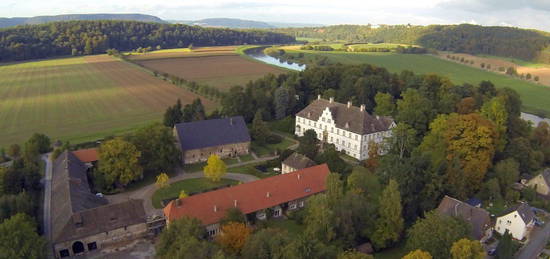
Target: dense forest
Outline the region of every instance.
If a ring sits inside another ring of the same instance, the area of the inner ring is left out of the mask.
[[[141,47],[166,48],[186,47],[190,44],[197,46],[232,45],[249,44],[277,44],[294,42],[294,38],[283,34],[263,31],[221,29],[217,28],[204,28],[195,26],[162,24],[127,21],[80,21],[58,22],[41,25],[32,25],[20,26],[0,30],[0,61],[35,59],[54,56],[105,53],[106,49],[131,50]]]
[[[340,25],[316,28],[296,28],[276,29],[272,31],[285,33],[297,37],[305,37],[332,40],[344,40],[350,42],[391,43],[418,44],[424,47],[444,51],[451,51],[472,54],[483,54],[517,58],[525,60],[534,60],[550,43],[550,37],[547,33],[531,30],[508,27],[488,27],[466,24],[459,25],[438,25],[422,26],[400,25],[383,25],[376,27],[369,25]]]
[[[167,23],[159,18],[155,16],[142,14],[64,14],[62,15],[44,16],[24,17],[0,18],[0,28],[29,24],[41,24],[51,22],[65,21],[84,20],[120,20],[137,21],[146,22]]]

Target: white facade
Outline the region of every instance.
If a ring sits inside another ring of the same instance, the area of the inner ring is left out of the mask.
[[[534,225],[534,221],[528,222],[526,223],[519,214],[518,211],[514,211],[508,214],[497,218],[495,225],[495,229],[499,234],[504,234],[507,229],[512,236],[512,237],[518,240],[522,240],[528,232],[528,228],[532,227]]]
[[[390,126],[389,130],[362,135],[337,127],[329,108],[326,107],[317,121],[303,117],[297,116],[296,121],[295,134],[298,136],[303,136],[304,132],[310,129],[314,130],[317,134],[318,139],[334,145],[338,151],[342,151],[351,156],[359,160],[364,160],[368,158],[369,143],[373,141],[376,143],[382,143],[384,139],[391,136],[391,128],[395,127],[395,122]],[[366,112],[364,110],[364,106],[361,106],[361,111]]]

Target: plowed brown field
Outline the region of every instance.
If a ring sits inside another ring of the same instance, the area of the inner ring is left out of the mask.
[[[207,84],[222,90],[226,90],[235,85],[244,85],[248,82],[262,77],[270,73],[277,75],[285,71],[272,66],[252,61],[235,54],[225,54],[221,55],[194,57],[168,58],[149,60],[141,60],[136,62],[151,70],[178,76],[187,80]]]

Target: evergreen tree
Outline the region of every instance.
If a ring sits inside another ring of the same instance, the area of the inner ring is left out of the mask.
[[[275,92],[274,98],[275,112],[275,119],[280,120],[278,119],[283,119],[287,115],[286,113],[289,107],[290,98],[288,89],[284,87],[279,87]]]
[[[256,113],[252,122],[251,135],[253,139],[257,144],[261,145],[265,145],[268,137],[269,137],[270,133],[269,129],[266,124],[263,120],[262,117],[262,111],[258,110]]]

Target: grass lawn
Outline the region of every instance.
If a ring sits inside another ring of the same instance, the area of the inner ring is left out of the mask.
[[[262,172],[254,167],[262,164],[266,162],[257,162],[259,163],[254,163],[237,167],[229,168],[228,167],[228,172],[232,173],[236,173],[247,174],[253,175],[259,178],[265,178],[279,174],[278,172],[272,171],[272,168],[269,168],[268,172]]]
[[[493,201],[493,206],[490,206],[492,207],[486,206],[485,209],[492,215],[499,215],[506,210],[507,207],[504,201]],[[490,203],[488,200],[484,203],[487,205],[491,204]]]
[[[395,247],[383,250],[379,252],[374,254],[374,258],[377,259],[399,259],[406,255],[408,251],[407,250],[405,244],[405,242],[401,242]]]
[[[520,95],[523,101],[524,111],[534,113],[537,111],[544,111],[550,114],[550,87],[543,86],[510,77],[445,60],[429,55],[385,53],[353,53],[339,52],[293,51],[287,51],[293,53],[303,52],[307,58],[315,55],[328,57],[331,61],[335,63],[339,62],[345,64],[371,64],[386,68],[391,72],[399,73],[404,70],[409,70],[419,74],[428,74],[433,73],[450,78],[456,84],[470,83],[477,86],[482,80],[488,80],[494,83],[497,88],[505,87],[509,87],[517,91]]]
[[[182,189],[188,194],[203,192],[209,190],[222,186],[229,185],[237,185],[238,181],[227,179],[221,179],[220,182],[213,182],[205,178],[197,178],[195,179],[188,179],[176,182],[171,184],[167,187],[158,190],[153,194],[152,199],[153,206],[158,209],[162,208],[161,204],[162,200],[167,199],[178,197]]]
[[[293,220],[289,219],[272,219],[267,222],[267,226],[273,228],[278,228],[283,230],[287,230],[290,235],[295,237],[302,233],[305,229],[305,226],[299,224]]]
[[[250,154],[246,155],[240,157],[241,162],[246,162],[254,160],[254,157]]]
[[[274,155],[277,150],[278,150],[282,151],[286,149],[290,146],[294,144],[294,142],[286,138],[283,138],[283,139],[280,143],[276,144],[268,144],[264,146],[262,146],[258,145],[253,142],[252,141],[251,148],[259,157],[263,157],[271,155]]]

